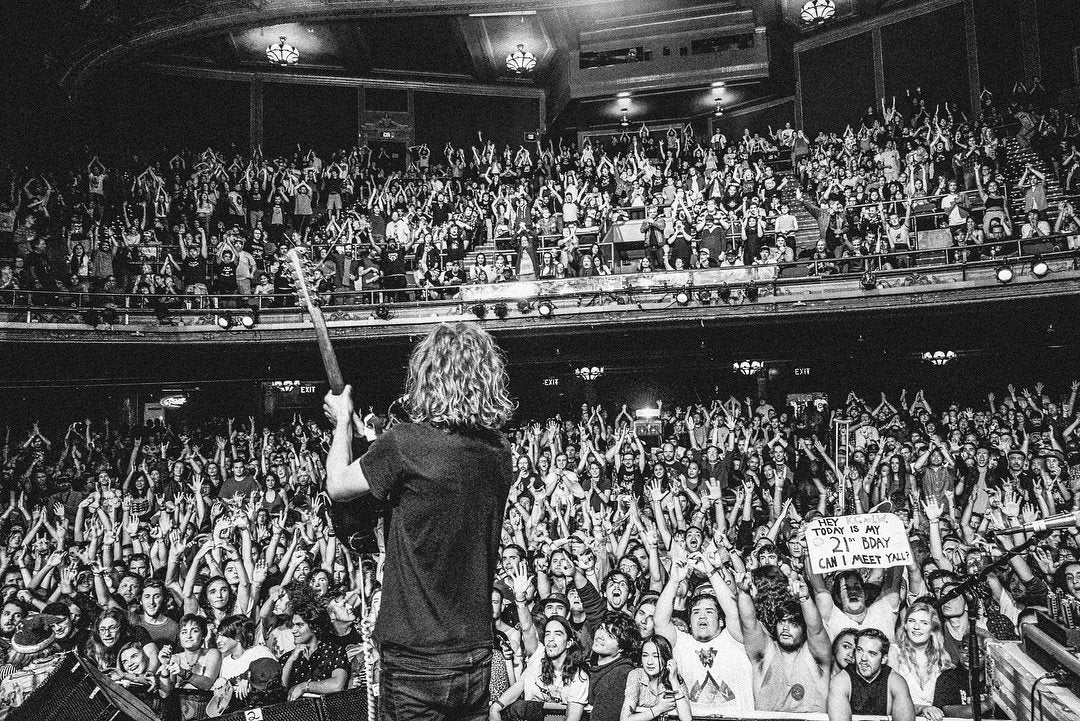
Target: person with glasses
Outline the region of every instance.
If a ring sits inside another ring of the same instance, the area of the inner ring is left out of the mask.
[[[109,672],[117,667],[120,650],[130,643],[137,643],[142,649],[148,660],[150,674],[156,672],[158,665],[158,649],[145,629],[139,626],[133,626],[129,623],[127,613],[119,608],[108,608],[99,615],[91,628],[91,632],[82,648],[83,655],[93,662],[102,672]]]

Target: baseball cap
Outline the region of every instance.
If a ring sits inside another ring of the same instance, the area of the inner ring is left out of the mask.
[[[557,593],[553,593],[541,601],[539,605],[541,609],[552,603],[561,603],[568,612],[570,608],[570,602],[565,594]]]
[[[277,660],[270,658],[260,658],[252,662],[249,668],[249,681],[251,686],[256,689],[261,691],[265,691],[277,685],[281,684],[282,666]]]

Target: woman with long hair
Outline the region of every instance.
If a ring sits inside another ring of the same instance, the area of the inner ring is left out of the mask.
[[[925,717],[929,721],[940,721],[944,716],[943,711],[933,706],[934,689],[938,677],[942,671],[953,665],[944,647],[944,638],[939,614],[926,602],[916,602],[906,609],[901,627],[897,634],[897,641],[890,651],[890,667],[902,676],[907,683],[917,714]]]
[[[619,721],[650,721],[660,715],[666,715],[675,710],[680,721],[691,721],[692,715],[685,684],[674,660],[670,642],[663,636],[655,634],[642,644],[639,661],[640,666],[632,670],[627,677],[625,696]]]
[[[101,612],[91,628],[91,632],[83,646],[83,655],[93,661],[102,672],[109,672],[116,668],[121,647],[135,641],[144,651],[148,661],[150,672],[156,672],[158,664],[158,650],[147,632],[140,626],[131,626],[127,611],[112,606]]]
[[[513,479],[511,445],[501,430],[516,408],[509,394],[505,360],[493,337],[475,324],[457,323],[437,326],[415,348],[409,361],[404,406],[411,422],[399,422],[376,439],[362,458],[353,458],[354,410],[351,387],[346,386],[340,395],[327,394],[324,407],[335,426],[326,465],[328,495],[335,504],[335,533],[346,536],[367,493],[389,503],[392,513],[386,536],[383,595],[385,600],[372,637],[382,646],[381,690],[389,718],[413,719],[437,708],[446,716],[482,716],[487,708],[491,650],[495,646],[490,618],[490,590],[493,584],[506,502]],[[446,708],[448,696],[462,701]],[[414,659],[426,659],[419,670]],[[459,649],[484,649],[480,652],[464,652]]]

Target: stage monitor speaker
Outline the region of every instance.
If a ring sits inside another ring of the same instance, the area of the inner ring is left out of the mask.
[[[24,703],[9,717],[18,721],[158,721],[158,717],[140,700],[107,678],[90,663],[72,653],[67,655],[48,679],[29,694]]]

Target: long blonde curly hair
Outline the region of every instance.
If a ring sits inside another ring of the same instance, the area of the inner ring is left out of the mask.
[[[508,380],[503,353],[490,334],[475,324],[459,322],[441,324],[430,332],[414,349],[409,362],[404,406],[413,421],[458,428],[473,428],[498,429],[506,424],[516,409],[516,405],[509,395]]]

